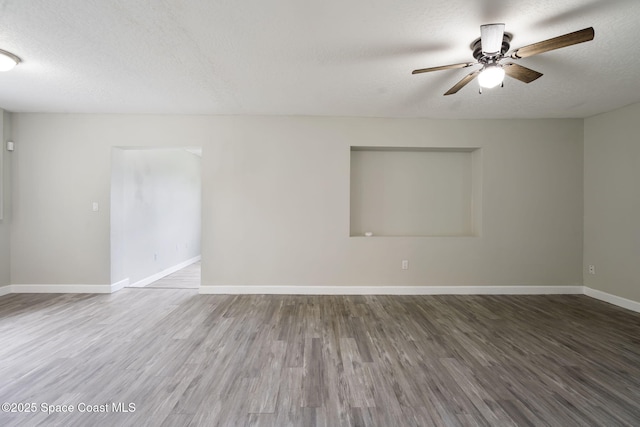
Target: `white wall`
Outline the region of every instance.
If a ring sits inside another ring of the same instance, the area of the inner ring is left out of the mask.
[[[11,284],[10,267],[10,220],[11,216],[10,181],[10,163],[11,153],[6,150],[6,141],[10,140],[10,114],[0,110],[0,134],[2,138],[0,150],[0,208],[3,214],[0,217],[0,287]]]
[[[624,298],[640,302],[640,145],[638,137],[640,133],[640,103],[622,109],[590,118],[585,120],[584,161],[584,280],[585,286]],[[588,265],[594,265],[596,274],[592,275],[588,273]]]
[[[112,242],[112,260],[124,267],[120,277],[112,275],[114,283],[127,277],[131,284],[168,269],[200,255],[201,216],[201,182],[201,158],[183,149],[113,149],[121,153],[114,154],[113,175],[118,175],[119,185],[112,180],[112,229],[122,229],[117,238],[122,242]],[[115,221],[123,221],[116,225]]]
[[[13,114],[13,136],[20,148],[14,159],[14,225],[12,241],[12,283],[69,283],[102,284],[110,282],[108,208],[93,214],[90,204],[93,199],[108,207],[111,146],[203,146],[202,285],[216,285],[580,285],[582,281],[582,162],[583,120],[507,120],[503,121],[322,118]],[[482,237],[395,237],[362,239],[349,237],[349,146],[482,147]],[[410,259],[410,270],[400,270],[400,259]]]

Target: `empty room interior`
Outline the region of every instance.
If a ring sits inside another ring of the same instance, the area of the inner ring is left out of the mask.
[[[209,426],[640,426],[640,43],[640,2],[635,0],[475,1],[458,0],[321,2],[121,1],[89,2],[10,0],[1,3],[0,47],[0,425]]]

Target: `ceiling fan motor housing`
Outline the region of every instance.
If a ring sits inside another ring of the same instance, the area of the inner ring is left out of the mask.
[[[478,62],[482,64],[486,64],[496,62],[503,57],[509,51],[510,47],[510,43],[512,39],[512,34],[505,32],[503,35],[503,39],[500,53],[492,57],[488,57],[484,55],[482,51],[481,38],[476,39],[470,46],[473,52],[473,56]]]

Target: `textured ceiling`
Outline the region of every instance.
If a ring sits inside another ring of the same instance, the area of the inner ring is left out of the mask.
[[[24,62],[10,72],[0,74],[0,108],[20,112],[239,114],[460,118],[531,118],[586,117],[640,101],[640,0],[432,0],[410,1],[354,0],[349,1],[251,0],[0,0],[0,48],[16,53]],[[507,78],[504,88],[487,90],[480,96],[474,81],[452,97],[441,95],[471,70],[466,68],[411,76],[411,70],[472,60],[469,44],[479,36],[481,23],[505,22],[515,48],[591,26],[595,27],[595,41],[519,60],[520,64],[545,74],[529,85]]]

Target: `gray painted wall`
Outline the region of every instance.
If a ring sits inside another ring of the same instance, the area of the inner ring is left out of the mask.
[[[212,285],[576,285],[582,284],[583,144],[583,120],[437,120],[282,117],[258,117],[13,114],[13,136],[18,145],[13,172],[12,282],[16,284],[106,284],[111,282],[109,210],[111,149],[115,146],[203,146],[202,228],[203,286]],[[349,238],[349,151],[353,146],[482,147],[482,235],[478,237],[411,237]],[[98,201],[104,207],[97,213],[91,212],[91,201]],[[400,270],[400,259],[410,259],[410,270]]]
[[[355,150],[351,152],[350,236],[362,236],[369,232],[376,236],[476,236],[480,234],[473,227],[475,211],[481,209],[481,203],[474,207],[474,187],[473,183],[474,157],[472,151],[421,151]],[[481,156],[477,156],[477,163],[481,162]],[[477,181],[481,184],[481,175]]]
[[[10,184],[11,176],[11,153],[6,150],[6,143],[10,138],[10,114],[0,110],[0,134],[2,134],[2,147],[0,147],[0,180],[2,187],[0,190],[0,207],[3,211],[2,219],[0,219],[0,286],[5,286],[11,284],[10,265],[10,233],[11,211],[11,188]]]
[[[640,103],[622,109],[590,118],[585,120],[584,167],[584,284],[591,288],[640,302],[640,139]],[[592,275],[588,273],[588,265],[594,265],[596,274]]]

